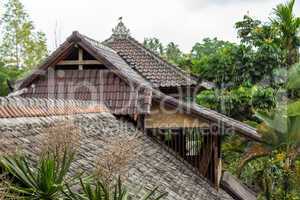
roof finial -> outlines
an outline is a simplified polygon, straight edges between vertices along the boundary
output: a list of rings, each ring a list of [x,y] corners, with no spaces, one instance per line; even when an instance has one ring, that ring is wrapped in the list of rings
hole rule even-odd
[[[120,38],[127,38],[130,34],[130,30],[126,27],[122,21],[123,17],[122,16],[118,18],[119,20],[119,21],[118,25],[114,28],[112,29],[113,35],[113,37]]]

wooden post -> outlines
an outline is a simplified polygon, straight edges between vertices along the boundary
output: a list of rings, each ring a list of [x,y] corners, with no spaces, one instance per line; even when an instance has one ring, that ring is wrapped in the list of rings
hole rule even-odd
[[[213,181],[214,187],[217,189],[219,189],[221,176],[222,172],[221,160],[221,156],[219,152],[220,152],[221,144],[221,137],[218,133],[214,133],[213,138],[213,144],[212,142],[213,148],[213,153],[212,157],[213,161]]]
[[[83,60],[83,51],[80,47],[78,53],[78,58],[79,62],[82,62]],[[79,70],[83,70],[83,65],[80,64],[78,67]]]

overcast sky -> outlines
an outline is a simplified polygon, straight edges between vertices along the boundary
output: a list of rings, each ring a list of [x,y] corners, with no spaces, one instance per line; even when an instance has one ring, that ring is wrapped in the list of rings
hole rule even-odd
[[[234,28],[234,23],[242,18],[245,13],[249,12],[251,15],[263,20],[267,19],[275,6],[285,0],[21,0],[31,17],[37,29],[44,31],[47,35],[48,43],[51,50],[54,48],[54,33],[56,28],[58,34],[58,38],[62,41],[75,30],[101,41],[107,39],[111,34],[111,30],[117,23],[118,17],[123,16],[124,22],[131,32],[132,36],[141,42],[146,37],[157,37],[164,43],[172,41],[176,43],[185,51],[189,51],[195,42],[201,41],[204,37],[217,37],[224,40],[236,41],[236,32]],[[300,0],[296,4],[296,13],[300,16]]]

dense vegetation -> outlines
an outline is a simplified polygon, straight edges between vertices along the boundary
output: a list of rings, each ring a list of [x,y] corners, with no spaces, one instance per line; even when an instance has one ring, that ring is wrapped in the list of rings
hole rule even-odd
[[[176,45],[168,45],[164,47],[157,38],[145,39],[144,45],[163,57],[202,79],[212,81],[217,85],[215,89],[202,91],[196,98],[197,103],[223,113],[257,128],[263,139],[262,143],[254,143],[236,135],[231,135],[223,137],[223,154],[225,169],[240,177],[250,187],[260,193],[260,199],[300,199],[300,157],[299,148],[300,140],[299,113],[300,105],[299,101],[300,77],[299,49],[300,45],[300,18],[294,15],[293,10],[295,4],[294,0],[277,6],[269,17],[269,21],[263,22],[248,15],[244,16],[243,20],[236,22],[235,26],[240,42],[234,43],[213,38],[207,38],[195,44],[189,54],[183,54]],[[168,55],[167,52],[175,52],[173,56]],[[176,55],[177,59],[172,58]]]
[[[223,113],[257,128],[258,132],[262,134],[263,142],[259,144],[247,140],[236,135],[230,135],[223,138],[223,155],[225,169],[240,177],[250,187],[260,193],[260,199],[300,199],[300,162],[299,153],[300,129],[299,125],[300,105],[299,101],[300,95],[300,72],[299,55],[300,39],[299,35],[300,25],[300,18],[296,16],[293,11],[295,0],[291,0],[286,3],[281,4],[274,8],[269,20],[264,22],[247,15],[240,21],[236,22],[235,26],[239,40],[238,44],[213,38],[206,38],[195,44],[189,53],[183,53],[177,44],[171,42],[166,45],[162,44],[158,38],[146,38],[143,45],[165,59],[198,77],[203,80],[207,80],[215,83],[216,88],[200,92],[196,98],[197,103]],[[1,17],[0,58],[0,95],[7,95],[9,89],[8,80],[15,80],[37,65],[47,54],[45,34],[35,30],[34,26],[19,0],[7,0],[5,6],[5,14]],[[94,180],[95,191],[85,183],[81,183],[82,189],[93,195],[103,190],[101,182]],[[52,161],[47,156],[40,164],[46,168],[45,164],[50,165]],[[70,189],[66,194],[74,195]],[[121,190],[119,185],[115,190]]]
[[[8,94],[9,90],[7,82],[8,80],[13,81],[21,77],[29,70],[35,67],[44,59],[48,52],[46,42],[46,38],[44,32],[36,31],[33,23],[30,19],[29,15],[25,11],[23,6],[19,0],[7,0],[4,6],[5,11],[3,15],[0,19],[0,65],[0,95],[4,96]]]

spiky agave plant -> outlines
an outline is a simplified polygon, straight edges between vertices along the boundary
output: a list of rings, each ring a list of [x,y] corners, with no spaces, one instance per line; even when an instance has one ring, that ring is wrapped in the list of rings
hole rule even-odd
[[[65,184],[65,177],[69,170],[72,161],[74,157],[74,153],[65,150],[62,157],[58,157],[57,153],[49,152],[42,155],[38,162],[35,166],[31,165],[31,164],[27,157],[21,154],[0,156],[0,166],[13,178],[14,182],[10,186],[10,190],[19,194],[21,199],[29,199],[50,200],[54,200],[59,199],[62,194],[61,192]]]
[[[67,199],[72,200],[128,200],[130,199],[128,191],[122,182],[120,178],[118,178],[118,180],[116,184],[112,186],[112,187],[106,184],[98,178],[92,178],[92,180],[86,181],[80,178],[80,180],[81,192],[74,192],[68,185],[67,188],[67,192],[62,191],[65,195]],[[156,196],[155,195],[157,188],[155,188],[139,200],[159,200],[166,196],[168,194],[164,193]]]

